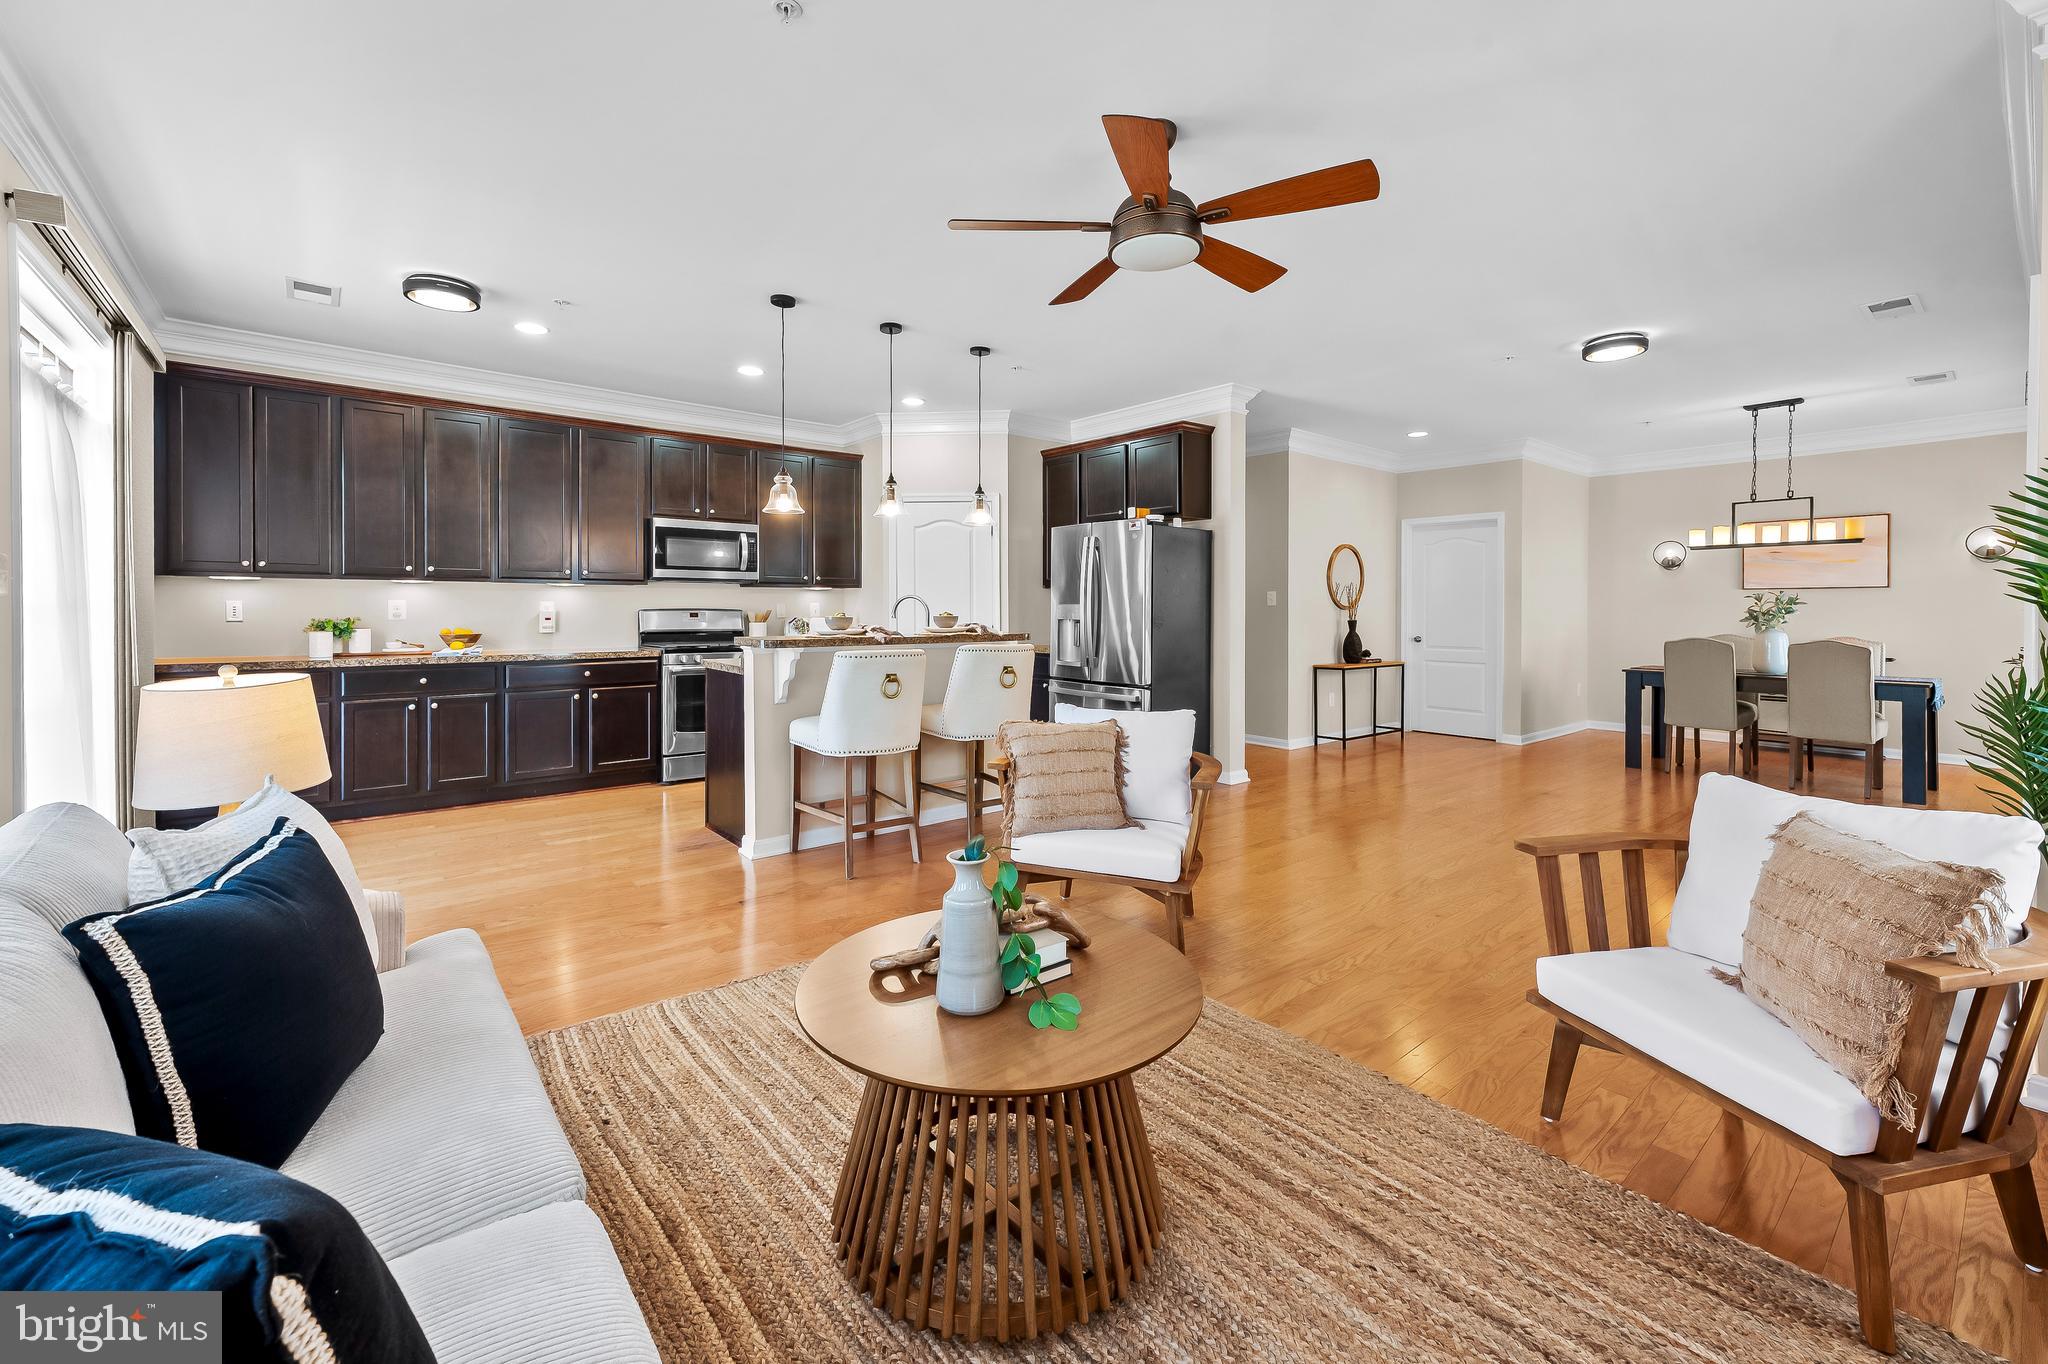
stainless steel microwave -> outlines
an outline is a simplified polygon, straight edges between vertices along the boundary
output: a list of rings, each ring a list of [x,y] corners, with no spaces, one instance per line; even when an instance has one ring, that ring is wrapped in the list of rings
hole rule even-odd
[[[760,579],[758,525],[656,517],[650,520],[650,561],[652,578],[758,583]]]

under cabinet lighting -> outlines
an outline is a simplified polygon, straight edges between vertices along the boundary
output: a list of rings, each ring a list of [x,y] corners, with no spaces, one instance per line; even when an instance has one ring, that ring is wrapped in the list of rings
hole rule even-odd
[[[906,395],[900,400],[903,406],[915,408],[924,406],[926,400],[920,396],[912,395]]]
[[[737,373],[742,376],[752,378],[762,377],[765,372],[762,366],[755,364],[742,364],[737,367]]]

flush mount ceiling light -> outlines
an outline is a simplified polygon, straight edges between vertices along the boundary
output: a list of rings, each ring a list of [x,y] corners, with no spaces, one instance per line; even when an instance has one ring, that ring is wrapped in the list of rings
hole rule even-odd
[[[893,435],[894,401],[887,403],[888,419],[885,451],[886,475],[884,490],[876,509],[876,515],[891,518],[898,516],[902,509],[893,475]],[[902,332],[904,326],[897,322],[883,322],[879,330],[888,337],[888,395],[892,400],[894,396],[893,365],[893,353],[896,336]]]
[[[1606,334],[1592,338],[1583,343],[1581,350],[1582,361],[1595,363],[1613,362],[1639,356],[1649,349],[1649,339],[1645,333],[1630,331]]]
[[[977,425],[976,429],[977,483],[971,508],[964,518],[967,524],[975,526],[991,526],[994,520],[982,485],[983,363],[992,350],[984,345],[970,346],[970,352],[977,360]]]
[[[536,321],[522,320],[514,324],[514,330],[524,335],[531,336],[543,336],[549,334],[550,330],[546,325]]]
[[[771,296],[770,301],[780,312],[779,362],[781,439],[778,451],[787,452],[787,385],[786,340],[788,311],[797,304],[793,296],[778,293]],[[805,514],[791,476],[785,469],[773,476],[770,492],[762,508],[764,514],[780,516]]]
[[[430,273],[417,273],[406,276],[402,283],[402,293],[411,301],[436,310],[455,312],[476,312],[480,307],[481,293],[476,285],[456,277]]]
[[[737,367],[737,373],[745,377],[753,378],[762,377],[765,372],[762,366],[755,364],[742,364]]]
[[[2012,535],[1998,526],[1982,526],[1973,530],[1966,536],[1964,544],[1967,552],[1973,557],[1982,561],[1995,562],[2010,556],[2018,546]]]
[[[901,400],[901,405],[912,408],[922,407],[926,400],[920,396],[914,395],[906,395]]]
[[[1862,518],[1854,516],[1815,520],[1813,497],[1796,494],[1792,479],[1794,417],[1803,397],[1743,405],[1752,416],[1752,478],[1749,498],[1732,502],[1729,523],[1689,530],[1687,540],[1689,550],[1764,548],[1783,546],[1856,544],[1864,540]],[[1758,435],[1760,411],[1782,409],[1787,412],[1787,480],[1784,496],[1761,500],[1758,487]],[[1804,503],[1804,515],[1742,521],[1740,508]]]

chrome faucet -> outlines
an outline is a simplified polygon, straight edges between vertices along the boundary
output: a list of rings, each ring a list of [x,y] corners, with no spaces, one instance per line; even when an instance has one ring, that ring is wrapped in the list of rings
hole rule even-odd
[[[930,630],[933,613],[932,609],[923,598],[914,594],[907,594],[898,598],[892,608],[891,616],[892,626],[896,626],[901,607],[906,602],[915,602],[924,608],[926,615],[926,631]]]

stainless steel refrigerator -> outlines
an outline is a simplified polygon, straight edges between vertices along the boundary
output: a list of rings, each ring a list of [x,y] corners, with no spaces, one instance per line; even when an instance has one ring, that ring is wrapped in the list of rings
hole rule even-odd
[[[1212,534],[1206,530],[1148,522],[1112,521],[1054,527],[1051,536],[1052,630],[1049,701],[1106,710],[1193,710],[1196,714],[1195,750],[1208,752],[1210,718]]]

